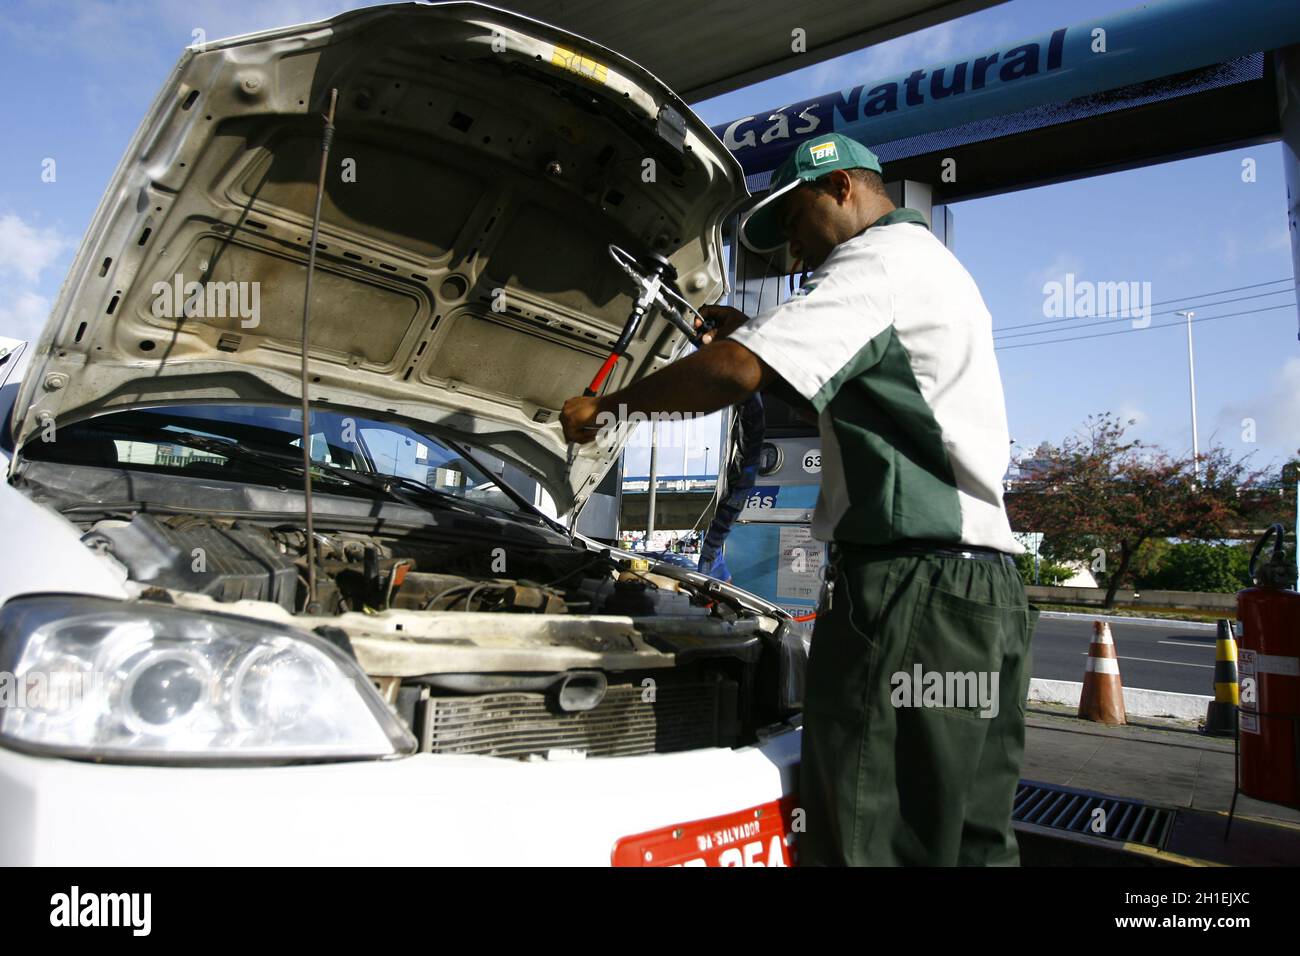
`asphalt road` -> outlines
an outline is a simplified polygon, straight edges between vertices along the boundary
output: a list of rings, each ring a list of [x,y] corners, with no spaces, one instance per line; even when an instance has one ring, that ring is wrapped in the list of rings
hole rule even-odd
[[[1216,629],[1212,626],[1173,621],[1152,621],[1141,623],[1110,619],[1110,627],[1119,661],[1122,682],[1125,687],[1172,691],[1203,695],[1213,694]],[[1082,682],[1088,649],[1092,634],[1092,617],[1070,619],[1050,618],[1045,615],[1038,622],[1033,643],[1032,677]]]

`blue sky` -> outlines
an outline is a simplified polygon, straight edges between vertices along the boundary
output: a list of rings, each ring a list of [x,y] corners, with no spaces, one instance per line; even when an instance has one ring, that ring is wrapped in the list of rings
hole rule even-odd
[[[1065,279],[1150,282],[1153,300],[1196,309],[1198,317],[1277,305],[1290,306],[1269,312],[1194,325],[1200,445],[1216,440],[1263,466],[1300,449],[1300,360],[1294,292],[1210,308],[1209,301],[1287,288],[1281,283],[1200,300],[1190,296],[1293,277],[1280,146],[1275,143],[955,205],[955,251],[979,284],[997,329],[1043,320],[1043,283]],[[0,71],[6,127],[0,158],[0,336],[35,337],[121,152],[183,48],[201,28],[209,39],[331,15],[361,4],[327,0],[165,2],[161,0],[5,0],[0,29]],[[1137,419],[1133,434],[1177,452],[1191,449],[1186,336],[1182,328],[1149,329],[1124,335],[998,351],[1013,438],[1026,450],[1046,439],[1058,443],[1091,413],[1111,411]],[[695,105],[710,124],[959,57],[1135,5],[1129,0],[1016,0],[970,16]],[[716,425],[702,421],[692,429],[690,471],[703,471],[706,443],[717,466]],[[1088,319],[1062,319],[1056,334],[1000,340],[1006,346],[1109,329],[1070,330]],[[669,473],[680,470],[681,438],[670,431],[662,440]],[[645,451],[629,451],[628,473],[645,473]],[[48,157],[57,161],[57,181],[41,182],[41,163]],[[1241,161],[1256,160],[1256,182],[1242,182]],[[1243,419],[1254,420],[1255,442],[1243,441]],[[1152,326],[1176,320],[1176,315],[1155,315]]]

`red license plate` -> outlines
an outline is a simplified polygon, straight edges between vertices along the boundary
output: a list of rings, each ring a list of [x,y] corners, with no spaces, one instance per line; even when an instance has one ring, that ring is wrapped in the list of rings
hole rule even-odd
[[[613,846],[612,861],[613,866],[650,867],[675,866],[792,866],[795,860],[792,816],[797,800],[792,794],[778,800],[720,816],[678,824],[622,838]]]

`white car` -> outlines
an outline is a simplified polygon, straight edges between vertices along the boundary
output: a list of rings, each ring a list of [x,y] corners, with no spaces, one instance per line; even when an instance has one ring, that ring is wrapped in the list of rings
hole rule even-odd
[[[134,137],[90,225],[40,341],[0,358],[5,480],[0,486],[0,863],[13,864],[387,863],[784,865],[791,862],[804,646],[779,607],[703,575],[615,550],[567,530],[621,449],[616,439],[568,449],[557,418],[564,398],[581,392],[610,352],[634,306],[635,286],[608,254],[612,243],[641,263],[669,262],[692,305],[716,300],[724,289],[721,223],[746,197],[740,167],[705,125],[660,81],[616,53],[538,22],[475,3],[386,6],[187,49]],[[338,102],[320,223],[310,320],[311,497],[302,464],[300,328],[324,119],[331,89]],[[615,389],[680,355],[686,336],[655,311],[646,316],[605,386]]]

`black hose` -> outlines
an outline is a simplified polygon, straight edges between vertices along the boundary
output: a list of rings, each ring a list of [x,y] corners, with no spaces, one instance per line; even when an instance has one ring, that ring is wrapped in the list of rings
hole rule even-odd
[[[539,587],[546,588],[552,587],[570,577],[602,561],[610,561],[610,549],[603,549],[595,558],[575,568],[555,579],[549,582],[539,585]]]
[[[1259,553],[1272,534],[1276,531],[1277,539],[1273,549],[1272,561],[1281,562],[1284,556],[1284,547],[1285,527],[1280,523],[1274,523],[1266,530],[1257,543],[1251,555],[1248,571],[1252,584],[1256,578],[1256,566]]]

